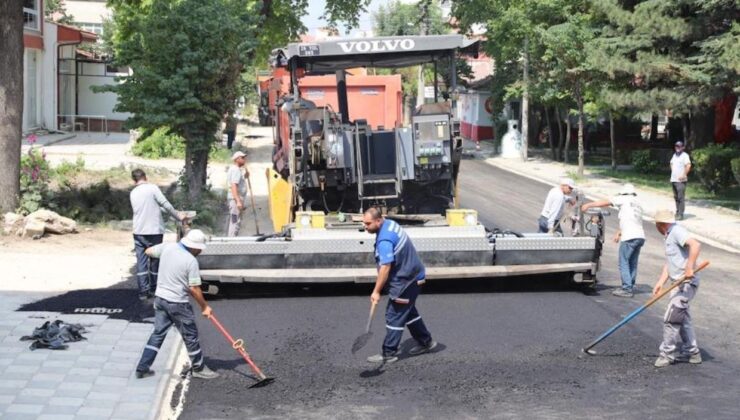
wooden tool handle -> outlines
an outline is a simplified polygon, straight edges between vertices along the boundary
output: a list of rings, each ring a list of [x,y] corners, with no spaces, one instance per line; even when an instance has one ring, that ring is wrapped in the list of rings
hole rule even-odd
[[[372,302],[370,311],[367,323],[366,329],[366,333],[370,331],[372,321],[375,311],[377,304],[378,303]]]
[[[685,282],[689,281],[691,279],[684,276],[682,276],[670,286],[661,290],[658,294],[654,296],[647,302],[645,306],[649,306],[664,296],[672,290]],[[698,265],[698,266],[694,271],[695,274],[707,267],[711,263],[708,261],[704,261]]]

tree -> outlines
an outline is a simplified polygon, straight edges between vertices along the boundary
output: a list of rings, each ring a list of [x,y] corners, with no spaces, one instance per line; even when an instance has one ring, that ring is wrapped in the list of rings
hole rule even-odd
[[[572,4],[583,4],[585,0],[462,0],[453,3],[452,13],[461,29],[468,31],[476,25],[485,25],[487,39],[491,41],[485,44],[487,54],[493,58],[497,67],[493,82],[494,96],[504,92],[502,99],[522,98],[522,131],[523,143],[522,158],[527,159],[529,141],[538,134],[530,130],[530,117],[529,102],[538,99],[537,94],[542,90],[542,86],[538,86],[546,77],[547,71],[541,58],[544,51],[542,40],[543,31],[553,25],[560,24],[566,20]],[[503,70],[506,74],[500,77],[496,75]],[[498,83],[506,83],[503,87]]]
[[[543,60],[550,65],[550,73],[551,79],[568,92],[575,102],[578,110],[578,176],[583,175],[585,161],[584,148],[585,116],[584,106],[588,95],[598,78],[597,72],[588,67],[586,46],[595,36],[592,23],[588,14],[575,9],[570,11],[566,22],[551,26],[542,32],[542,38],[545,49]]]
[[[732,0],[683,0],[679,2],[670,0],[630,1],[605,0],[593,3],[596,12],[603,15],[608,23],[595,41],[592,59],[612,78],[627,77],[630,83],[614,85],[605,92],[607,102],[623,108],[631,108],[655,114],[670,110],[674,116],[690,116],[690,143],[698,147],[713,139],[714,123],[713,104],[730,93],[740,91],[740,3]]]
[[[74,16],[66,14],[68,13],[64,4],[64,0],[45,0],[44,5],[44,16],[46,20],[52,21],[63,24],[68,25],[74,24]]]
[[[0,211],[5,212],[17,210],[20,191],[20,162],[24,95],[23,86],[23,30],[24,22],[22,10],[23,6],[23,0],[5,0],[0,2],[0,70],[0,126]]]
[[[165,126],[186,140],[185,178],[187,182],[189,198],[196,203],[205,186],[208,154],[215,140],[215,134],[225,113],[232,110],[239,93],[238,89],[242,71],[254,46],[250,37],[256,14],[246,0],[153,0],[139,4],[124,2],[115,4],[113,18],[115,30],[112,40],[116,63],[132,67],[132,75],[126,77],[121,84],[105,87],[118,94],[117,111],[130,112],[134,115],[127,121],[127,126],[154,129]]]

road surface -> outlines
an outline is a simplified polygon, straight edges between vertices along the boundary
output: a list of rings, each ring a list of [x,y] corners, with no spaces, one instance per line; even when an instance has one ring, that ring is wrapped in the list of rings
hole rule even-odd
[[[230,296],[211,301],[215,312],[236,337],[242,337],[256,362],[278,381],[264,388],[248,389],[252,381],[248,368],[205,318],[197,320],[208,365],[220,372],[222,377],[214,381],[191,380],[182,419],[221,418],[598,418],[692,418],[737,419],[740,415],[737,393],[740,388],[740,318],[737,255],[704,245],[701,256],[713,264],[704,275],[692,312],[705,363],[698,366],[681,364],[658,370],[653,366],[661,336],[662,303],[643,314],[596,348],[597,356],[584,356],[579,349],[647,299],[663,262],[661,239],[653,226],[646,223],[647,241],[641,256],[638,281],[640,293],[630,300],[610,296],[611,288],[619,285],[615,244],[606,244],[598,292],[592,295],[554,286],[548,279],[524,278],[473,282],[455,281],[427,285],[417,305],[440,348],[435,353],[403,359],[378,371],[364,359],[379,350],[385,328],[381,314],[376,318],[370,343],[354,356],[350,350],[355,337],[363,331],[369,305],[370,287],[324,287],[272,292],[245,287],[229,288]],[[478,209],[482,224],[532,232],[549,186],[494,168],[480,160],[463,160],[460,187],[463,207]],[[613,215],[608,220],[608,238],[612,237],[617,220]],[[403,348],[413,346],[405,333]]]

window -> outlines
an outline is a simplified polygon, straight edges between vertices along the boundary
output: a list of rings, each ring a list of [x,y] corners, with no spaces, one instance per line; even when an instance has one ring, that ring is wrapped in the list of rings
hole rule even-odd
[[[24,28],[35,30],[40,30],[40,13],[39,0],[24,0],[23,6],[24,24]]]
[[[81,22],[75,24],[83,30],[94,33],[98,35],[102,35],[103,31],[103,27],[102,23],[93,23]]]

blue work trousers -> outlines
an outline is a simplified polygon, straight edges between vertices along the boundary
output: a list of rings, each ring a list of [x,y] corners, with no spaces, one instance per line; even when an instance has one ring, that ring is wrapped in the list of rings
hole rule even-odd
[[[163,243],[163,234],[144,235],[134,234],[134,242],[137,261],[136,266],[136,275],[139,291],[139,296],[144,297],[154,294],[157,284],[157,279],[159,263],[159,259],[150,258],[145,254],[145,250],[150,247]]]
[[[170,327],[174,324],[180,333],[186,346],[193,370],[201,370],[204,364],[203,356],[198,337],[198,332],[193,311],[190,303],[184,303],[170,302],[157,296],[154,301],[155,316],[154,329],[144,349],[137,367],[137,371],[144,372],[148,371],[154,361]]]
[[[629,291],[631,291],[636,282],[637,269],[640,251],[644,244],[645,240],[641,238],[636,238],[620,242],[619,249],[619,267],[622,285],[622,289]]]
[[[388,305],[386,311],[386,328],[387,332],[383,344],[382,351],[384,356],[389,356],[395,354],[398,350],[404,330],[407,327],[415,340],[421,345],[426,346],[431,343],[432,338],[415,306],[416,299],[418,298],[420,291],[420,286],[414,282],[405,290],[400,298],[403,300],[408,299],[408,303],[400,303],[397,301],[389,298]]]

